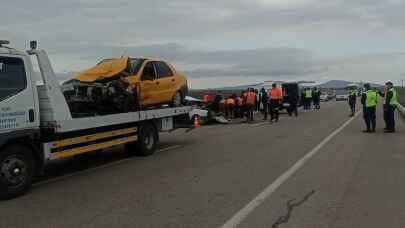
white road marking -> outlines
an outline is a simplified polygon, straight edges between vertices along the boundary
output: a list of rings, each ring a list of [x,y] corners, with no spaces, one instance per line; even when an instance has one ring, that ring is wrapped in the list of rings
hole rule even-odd
[[[268,186],[258,195],[251,201],[240,210],[231,218],[222,225],[221,228],[232,228],[236,227],[244,221],[250,213],[251,213],[259,206],[281,186],[285,182],[302,167],[322,148],[338,134],[354,120],[360,113],[360,110],[354,117],[348,120],[342,125],[328,136],[322,140],[322,141],[303,157],[295,163],[295,164]]]
[[[87,169],[80,171],[75,172],[65,175],[38,182],[32,185],[34,187],[43,185],[59,181],[73,177],[79,175],[92,172],[97,170],[106,168],[118,165],[119,164],[127,162],[133,159],[133,157],[130,157],[123,159],[113,162]],[[157,153],[162,152],[163,152],[175,149],[182,147],[182,145],[174,145],[164,148],[160,149],[156,151]]]

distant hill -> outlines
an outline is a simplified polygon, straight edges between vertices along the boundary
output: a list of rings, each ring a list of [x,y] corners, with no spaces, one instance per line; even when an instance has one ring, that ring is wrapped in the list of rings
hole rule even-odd
[[[342,89],[346,87],[350,84],[359,84],[357,83],[341,80],[332,80],[325,83],[318,85],[319,87],[323,88],[327,88]],[[382,85],[378,84],[371,83],[371,87],[382,87]]]
[[[351,84],[355,83],[353,82],[342,80],[330,80],[330,81],[320,84],[315,85],[318,87],[330,89],[342,89],[346,87],[350,84]],[[259,89],[263,87],[264,85],[264,83],[258,83],[256,84],[242,85],[227,87],[215,88],[212,90],[233,90],[231,91],[238,90],[244,90],[248,88],[254,88]],[[383,85],[375,84],[371,84],[372,87],[380,87]]]
[[[244,90],[248,88],[261,88],[263,84],[264,83],[258,83],[258,84],[242,85],[226,87],[215,88],[212,90]]]
[[[332,80],[330,81],[329,81],[325,83],[318,85],[319,87],[324,88],[344,88],[348,86],[348,85],[354,83],[352,82],[341,80]]]

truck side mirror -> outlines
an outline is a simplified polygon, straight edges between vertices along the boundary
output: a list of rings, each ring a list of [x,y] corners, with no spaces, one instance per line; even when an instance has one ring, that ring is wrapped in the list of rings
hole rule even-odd
[[[35,50],[37,47],[37,41],[30,41],[30,46],[31,50]]]

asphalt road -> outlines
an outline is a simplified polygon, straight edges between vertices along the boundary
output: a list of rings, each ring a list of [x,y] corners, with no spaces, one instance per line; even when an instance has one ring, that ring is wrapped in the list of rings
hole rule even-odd
[[[309,227],[313,228],[320,227],[405,227],[405,180],[404,125],[399,117],[397,122],[399,133],[384,135],[380,112],[377,134],[362,134],[363,122],[360,114],[350,122],[347,104],[343,102],[331,102],[324,105],[321,110],[301,113],[298,118],[285,116],[276,124],[260,121],[250,124],[235,123],[224,126],[219,125],[207,126],[188,133],[181,131],[162,135],[160,149],[155,155],[144,158],[127,158],[120,148],[99,154],[56,163],[49,167],[46,174],[33,188],[29,194],[16,199],[0,202],[0,227],[58,228],[69,227],[160,227],[164,228],[179,227],[219,227],[233,224],[239,227]],[[290,211],[286,202],[290,202]]]

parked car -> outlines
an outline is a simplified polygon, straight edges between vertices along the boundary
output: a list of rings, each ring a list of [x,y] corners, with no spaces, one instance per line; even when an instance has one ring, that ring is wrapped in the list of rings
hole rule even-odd
[[[321,102],[325,102],[329,100],[329,98],[328,94],[321,94],[320,99]]]
[[[187,80],[183,75],[176,71],[174,67],[165,61],[152,59],[123,57],[119,58],[106,59],[89,69],[75,75],[68,81],[63,84],[63,88],[64,94],[67,98],[70,108],[77,109],[89,109],[89,107],[115,107],[107,112],[123,112],[133,109],[135,105],[142,108],[167,104],[174,106],[181,106],[185,101],[188,91]]]
[[[344,90],[338,90],[336,91],[336,95],[335,97],[336,101],[347,101],[349,97],[348,91]]]

